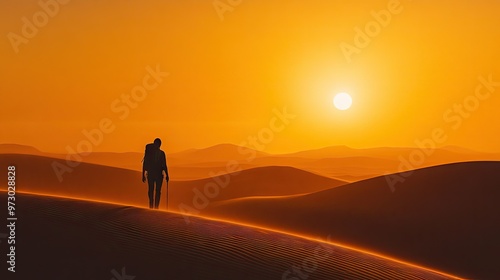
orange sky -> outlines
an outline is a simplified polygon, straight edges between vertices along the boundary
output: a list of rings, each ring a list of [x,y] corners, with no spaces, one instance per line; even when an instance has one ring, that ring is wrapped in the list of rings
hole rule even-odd
[[[441,145],[457,145],[478,150],[500,152],[500,117],[497,109],[500,105],[500,84],[478,90],[484,100],[473,97],[481,76],[500,82],[500,1],[438,1],[422,0],[344,1],[319,0],[303,1],[270,1],[246,0],[219,15],[211,1],[164,1],[156,0],[134,1],[70,1],[66,4],[45,0],[52,12],[47,17],[37,0],[9,1],[0,1],[1,32],[4,36],[0,43],[1,62],[0,89],[3,105],[0,114],[0,143],[16,143],[32,145],[46,151],[62,152],[86,139],[81,130],[95,130],[104,118],[113,126],[93,146],[94,151],[141,151],[145,143],[158,136],[164,140],[168,152],[223,143],[240,144],[250,137],[260,135],[265,138],[264,149],[269,152],[286,152],[333,145],[347,145],[353,147],[412,146],[415,140],[429,137],[434,128],[441,128],[449,138]],[[355,44],[356,27],[374,26],[372,11],[386,10],[392,6],[391,21],[374,31],[372,41],[347,59],[340,44]],[[269,136],[270,121],[275,117],[273,110],[285,108],[294,116],[282,131],[280,121],[272,123],[281,130]],[[343,90],[354,97],[354,106],[348,111],[337,111],[332,104],[332,97]],[[141,102],[127,103],[120,98],[143,84],[145,77],[150,88]],[[170,73],[156,80],[149,79],[147,67]],[[454,104],[463,103],[466,98],[471,112],[455,112]],[[23,16],[34,25],[33,15],[39,27],[34,31],[24,26]]]

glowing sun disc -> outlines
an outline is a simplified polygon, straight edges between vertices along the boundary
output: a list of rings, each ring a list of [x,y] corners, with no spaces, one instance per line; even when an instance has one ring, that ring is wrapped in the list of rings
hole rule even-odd
[[[347,93],[338,93],[334,98],[333,102],[335,107],[339,110],[345,110],[349,109],[352,105],[352,103],[353,101],[351,96]]]

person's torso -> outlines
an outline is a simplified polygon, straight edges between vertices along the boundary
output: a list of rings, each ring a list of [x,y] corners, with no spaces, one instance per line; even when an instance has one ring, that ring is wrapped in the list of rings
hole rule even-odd
[[[165,168],[165,163],[166,159],[165,154],[162,150],[157,150],[151,153],[149,160],[147,169],[149,175],[161,176],[162,172]]]

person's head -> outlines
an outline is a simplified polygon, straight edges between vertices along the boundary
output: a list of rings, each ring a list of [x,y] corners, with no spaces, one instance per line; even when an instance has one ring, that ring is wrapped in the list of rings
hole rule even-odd
[[[161,145],[161,139],[159,138],[157,138],[154,140],[154,143],[159,149]]]

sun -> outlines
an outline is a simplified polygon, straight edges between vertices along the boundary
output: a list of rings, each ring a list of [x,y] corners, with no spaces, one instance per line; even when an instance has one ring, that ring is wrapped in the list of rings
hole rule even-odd
[[[334,105],[338,110],[343,110],[341,111],[348,110],[352,105],[353,101],[351,96],[347,93],[346,93],[342,92],[344,93],[339,93],[335,96],[333,101]]]

